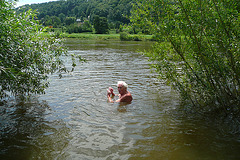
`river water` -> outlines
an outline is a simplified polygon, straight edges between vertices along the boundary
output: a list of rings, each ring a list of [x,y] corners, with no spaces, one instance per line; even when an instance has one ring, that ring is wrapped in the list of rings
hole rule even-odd
[[[28,159],[87,160],[98,159],[106,160],[119,159],[123,160],[130,159],[134,160],[145,159],[168,160],[204,159],[208,160],[217,159],[240,159],[240,139],[238,127],[240,125],[236,122],[230,124],[225,120],[212,120],[204,118],[200,116],[188,115],[178,110],[179,106],[179,102],[178,95],[161,81],[157,79],[157,74],[151,72],[147,58],[140,54],[139,51],[148,50],[153,43],[149,42],[91,41],[85,41],[74,39],[67,39],[66,44],[70,53],[80,55],[88,61],[85,63],[79,63],[73,73],[65,74],[60,80],[57,74],[50,75],[50,85],[45,95],[35,96],[25,103],[12,101],[10,99],[8,104],[0,106],[0,150],[0,159]],[[133,102],[129,104],[108,103],[106,93],[107,88],[112,86],[116,94],[117,90],[116,83],[120,80],[126,81],[129,86],[129,90],[133,97]],[[66,65],[71,68],[71,60],[65,57]]]

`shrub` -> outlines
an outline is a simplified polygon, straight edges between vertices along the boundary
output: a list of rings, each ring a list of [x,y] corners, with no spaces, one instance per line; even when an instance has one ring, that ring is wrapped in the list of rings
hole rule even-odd
[[[48,80],[48,74],[55,72],[59,72],[59,73],[67,71],[60,56],[67,55],[66,50],[62,46],[62,41],[55,36],[45,37],[42,35],[45,29],[35,20],[35,13],[31,10],[22,13],[18,15],[14,12],[12,4],[5,1],[1,1],[0,18],[0,64],[0,97],[1,99],[10,95],[7,93],[9,93],[15,96],[25,97],[33,93],[40,94],[44,93],[45,90],[48,85],[47,78]],[[73,68],[75,65],[73,56],[73,58]]]
[[[131,39],[131,38],[128,33],[124,32],[121,32],[120,35],[120,40],[123,41],[130,41]]]
[[[147,26],[150,30],[156,34],[155,38],[159,40],[155,45],[152,52],[146,54],[153,63],[153,66],[159,74],[159,76],[178,90],[184,103],[195,107],[202,111],[220,110],[233,113],[237,110],[240,111],[240,51],[240,30],[239,7],[239,2],[224,0],[220,1],[216,0],[208,1],[197,0],[197,1],[192,0],[188,1],[184,0],[175,1],[167,3],[164,0],[154,1],[155,2],[142,0],[134,6],[132,13],[132,22],[138,23],[138,26]]]

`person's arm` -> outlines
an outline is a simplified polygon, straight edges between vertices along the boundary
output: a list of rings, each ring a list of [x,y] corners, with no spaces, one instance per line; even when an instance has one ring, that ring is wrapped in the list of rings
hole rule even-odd
[[[132,101],[132,97],[131,94],[127,94],[123,96],[118,100],[115,102],[131,102]]]
[[[114,103],[114,102],[108,93],[107,98],[108,96],[108,101],[112,103]]]
[[[107,89],[108,94],[107,92],[108,101],[112,103],[114,102],[112,98],[114,96],[116,95],[113,93],[113,90],[110,86],[108,91]],[[112,97],[111,96],[112,94]]]
[[[108,101],[112,103],[117,102],[131,102],[132,101],[132,97],[128,95],[124,96],[119,99],[115,101],[114,102],[110,96],[109,94],[108,97]]]

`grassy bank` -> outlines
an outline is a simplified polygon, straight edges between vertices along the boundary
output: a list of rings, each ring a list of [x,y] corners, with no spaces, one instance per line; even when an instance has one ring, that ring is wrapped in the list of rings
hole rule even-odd
[[[66,33],[52,32],[47,32],[43,34],[45,35],[43,36],[50,36],[51,34],[55,34],[61,37],[62,38],[76,38],[86,40],[117,40],[134,41],[151,41],[153,40],[153,36],[152,35],[134,34],[127,34],[125,39],[120,38],[120,34],[113,33],[107,34],[102,34],[84,33],[74,33],[70,34]]]
[[[59,35],[63,38],[76,38],[81,39],[94,40],[92,39],[99,40],[122,40],[124,39],[120,39],[120,34],[100,34],[84,33],[74,33],[70,34],[66,33],[63,33]],[[129,39],[125,39],[131,41],[149,41],[153,40],[152,37],[152,35],[138,35],[140,34],[132,35],[128,34]]]
[[[120,38],[119,34],[100,34],[84,33],[74,33],[70,34],[66,33],[63,33],[59,35],[63,38],[76,38],[80,39],[93,40],[93,39],[100,40],[119,40]]]

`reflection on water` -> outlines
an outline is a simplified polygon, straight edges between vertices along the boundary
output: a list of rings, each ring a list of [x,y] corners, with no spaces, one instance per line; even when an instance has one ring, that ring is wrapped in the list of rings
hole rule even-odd
[[[25,104],[16,104],[0,106],[0,119],[1,135],[0,144],[1,150],[0,155],[0,159],[51,159],[121,159],[207,159],[239,159],[238,151],[240,148],[239,135],[239,131],[235,131],[235,134],[231,134],[226,128],[227,124],[217,123],[182,114],[174,109],[178,107],[179,103],[177,94],[157,79],[157,75],[150,72],[148,59],[135,51],[137,50],[150,49],[151,42],[121,42],[115,41],[111,42],[103,41],[83,41],[75,39],[67,39],[66,44],[69,48],[71,53],[80,55],[88,61],[87,63],[80,63],[73,73],[64,75],[60,80],[57,75],[51,75],[50,80],[50,87],[47,89],[46,94],[38,97]],[[111,86],[116,94],[117,88],[116,84],[118,80],[125,80],[129,85],[129,90],[133,96],[134,101],[130,104],[107,103],[106,89]],[[70,59],[66,59],[66,63],[70,67]]]
[[[49,106],[43,102],[39,103],[37,99],[33,99],[29,101],[32,103],[16,103],[0,106],[0,127],[0,158],[5,160],[10,159],[53,159],[56,157],[65,155],[63,151],[64,147],[68,144],[66,137],[69,137],[69,130],[63,122],[59,120],[46,121],[45,117],[49,115],[51,111]]]

